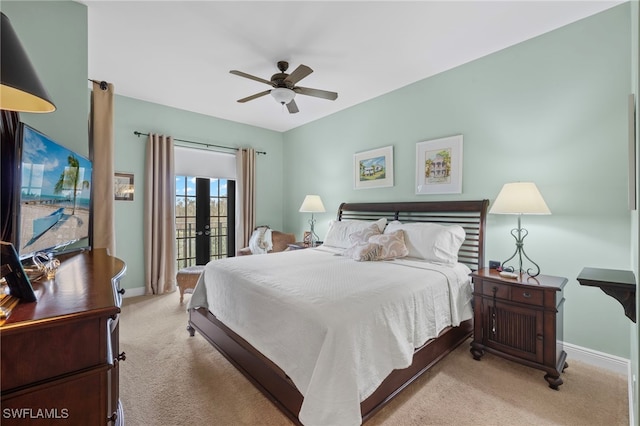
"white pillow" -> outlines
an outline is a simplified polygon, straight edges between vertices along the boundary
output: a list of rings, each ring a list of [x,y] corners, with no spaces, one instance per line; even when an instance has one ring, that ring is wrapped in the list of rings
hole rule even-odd
[[[328,231],[323,241],[323,245],[328,246],[342,248],[349,248],[352,244],[349,236],[358,231],[365,229],[373,224],[376,224],[381,232],[384,230],[387,222],[386,217],[375,221],[354,220],[334,221],[331,223]]]
[[[387,226],[384,232],[385,234],[400,230],[404,230],[404,240],[409,252],[407,256],[426,260],[431,262],[447,264],[455,264],[458,260],[458,252],[466,236],[464,229],[458,225],[441,225],[433,223],[411,223],[403,224],[394,220]]]

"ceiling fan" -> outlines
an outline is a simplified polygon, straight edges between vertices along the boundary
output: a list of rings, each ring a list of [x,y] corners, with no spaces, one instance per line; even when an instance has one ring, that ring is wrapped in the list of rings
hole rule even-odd
[[[311,68],[305,65],[300,65],[290,74],[285,73],[289,65],[287,61],[280,61],[276,64],[280,72],[273,75],[269,81],[237,70],[231,70],[230,73],[239,76],[247,78],[267,84],[274,88],[238,100],[237,102],[242,103],[270,94],[279,103],[287,106],[289,113],[297,113],[299,111],[294,99],[296,94],[318,97],[324,99],[333,100],[337,99],[338,94],[334,92],[304,87],[296,86],[298,82],[313,72]]]

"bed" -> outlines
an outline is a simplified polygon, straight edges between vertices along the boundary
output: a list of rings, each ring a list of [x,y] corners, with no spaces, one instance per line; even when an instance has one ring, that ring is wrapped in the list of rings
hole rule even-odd
[[[335,226],[355,226],[362,222],[388,224],[386,229],[392,229],[392,224],[434,224],[464,229],[455,264],[441,264],[410,257],[388,261],[357,262],[344,255],[343,250],[326,244],[321,247],[262,256],[242,257],[210,262],[201,277],[189,303],[189,319],[187,328],[192,336],[198,331],[288,417],[296,424],[358,424],[367,420],[402,390],[469,337],[472,332],[469,271],[484,266],[484,233],[488,200],[469,201],[365,203],[342,203],[339,208]],[[357,285],[355,277],[370,279]],[[430,300],[445,298],[448,302],[434,303]]]

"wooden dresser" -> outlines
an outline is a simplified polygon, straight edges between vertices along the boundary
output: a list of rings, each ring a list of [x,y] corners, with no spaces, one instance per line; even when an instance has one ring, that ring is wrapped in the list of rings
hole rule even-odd
[[[544,377],[551,388],[557,390],[563,382],[560,376],[563,370],[568,367],[566,360],[566,353],[563,349],[563,289],[567,282],[567,278],[543,275],[532,277],[520,273],[518,278],[502,278],[496,270],[485,268],[471,274],[474,287],[474,336],[470,349],[474,359],[480,360],[485,350],[524,365],[542,370],[547,373]]]
[[[54,280],[35,282],[33,286],[38,300],[33,303],[19,304],[0,328],[1,400],[0,424],[7,425],[18,424],[57,425],[61,424],[92,425],[124,424],[122,408],[119,399],[119,373],[118,362],[126,358],[119,351],[119,317],[122,291],[118,282],[127,269],[124,262],[107,254],[106,250],[96,250],[59,258],[62,262]]]

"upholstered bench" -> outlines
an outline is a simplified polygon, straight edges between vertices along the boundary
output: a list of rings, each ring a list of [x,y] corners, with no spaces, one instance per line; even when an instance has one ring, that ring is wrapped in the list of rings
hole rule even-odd
[[[180,303],[184,302],[183,301],[184,293],[192,293],[197,283],[200,276],[204,270],[205,265],[194,265],[179,270],[177,273],[176,278],[180,293]]]

